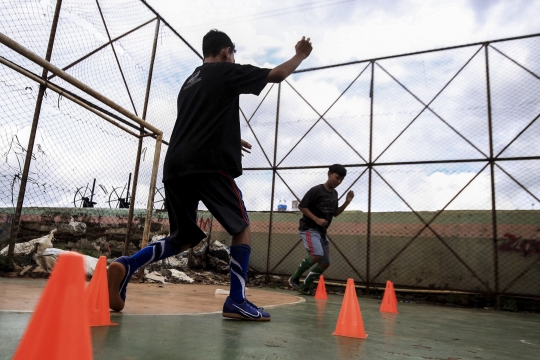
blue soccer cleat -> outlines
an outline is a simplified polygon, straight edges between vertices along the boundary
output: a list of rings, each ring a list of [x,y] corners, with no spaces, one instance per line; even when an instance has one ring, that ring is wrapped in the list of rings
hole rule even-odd
[[[135,271],[131,268],[127,256],[123,256],[118,258],[109,266],[107,274],[108,279],[109,301],[109,307],[115,311],[120,311],[125,307],[126,290],[129,280]]]
[[[271,317],[270,314],[257,307],[246,299],[242,303],[237,303],[228,296],[223,307],[223,311],[222,316],[229,318],[254,321],[270,321]]]

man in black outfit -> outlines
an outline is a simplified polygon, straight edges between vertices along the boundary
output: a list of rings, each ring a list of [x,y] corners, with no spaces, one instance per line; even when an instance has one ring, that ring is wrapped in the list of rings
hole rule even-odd
[[[130,257],[120,257],[111,264],[108,271],[110,307],[118,312],[125,306],[126,288],[130,277],[142,266],[177,254],[199,244],[207,235],[196,224],[197,205],[201,200],[213,215],[232,237],[232,245],[230,249],[230,293],[225,302],[222,316],[246,320],[269,321],[271,316],[245,298],[245,285],[251,249],[251,239],[248,215],[242,199],[242,194],[233,179],[242,175],[241,150],[247,151],[252,146],[240,138],[239,94],[250,94],[259,95],[267,83],[279,83],[289,76],[312,51],[310,40],[303,37],[295,46],[296,54],[289,60],[273,69],[264,69],[248,65],[235,64],[235,46],[226,34],[217,30],[212,30],[203,37],[203,62],[183,84],[177,99],[178,113],[165,160],[163,174],[170,225],[170,235],[162,240],[154,242]]]

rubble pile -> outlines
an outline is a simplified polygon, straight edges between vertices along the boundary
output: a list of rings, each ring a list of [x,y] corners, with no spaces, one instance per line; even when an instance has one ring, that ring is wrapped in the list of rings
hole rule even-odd
[[[58,230],[53,228],[48,235],[22,243],[16,244],[14,254],[23,261],[14,262],[14,266],[19,276],[29,275],[35,277],[47,277],[56,263],[58,257],[64,250],[53,247],[54,235]],[[87,276],[92,276],[98,259],[84,254],[85,265],[85,269]],[[3,256],[7,254],[8,247],[6,247],[0,251]],[[29,259],[33,260],[35,264],[29,263]]]
[[[16,244],[15,249],[16,260],[14,271],[8,275],[15,276],[48,277],[60,253],[73,250],[85,254],[85,263],[87,276],[92,276],[99,256],[107,256],[109,265],[123,251],[124,243],[119,241],[108,240],[104,236],[91,241],[80,236],[86,234],[87,228],[85,223],[75,221],[72,217],[68,224],[62,224],[47,235],[25,242]],[[145,268],[143,281],[162,283],[177,283],[229,285],[229,262],[230,256],[228,247],[218,241],[212,242],[208,247],[208,239],[204,239],[197,247],[173,257],[154,263]],[[65,243],[53,247],[53,242],[58,243],[55,238],[55,233],[69,233],[74,236]],[[162,239],[167,234],[153,235],[152,242]],[[138,250],[130,243],[129,253],[133,253]],[[7,255],[8,247],[4,247],[0,254]],[[138,277],[134,277],[134,281],[142,281]]]
[[[16,244],[15,251],[16,259],[15,272],[7,274],[12,276],[48,277],[60,253],[64,251],[75,251],[85,254],[85,264],[87,276],[92,276],[99,256],[103,255],[107,257],[107,263],[109,264],[122,253],[124,245],[122,241],[108,240],[104,237],[100,237],[94,240],[79,237],[87,232],[86,224],[79,222],[75,222],[72,217],[70,223],[62,224],[47,235],[22,243]],[[230,282],[229,269],[230,253],[228,247],[219,241],[210,241],[210,247],[207,238],[194,248],[145,267],[143,280],[136,276],[131,279],[135,282],[145,281],[150,283],[175,284],[199,284],[228,286]],[[249,287],[261,287],[265,285],[266,276],[250,270],[246,284]],[[68,232],[74,235],[72,239],[66,239],[61,245],[55,238],[55,234]],[[288,279],[271,276],[271,281],[285,287]],[[160,240],[167,236],[166,234],[152,236],[151,242]],[[130,243],[129,253],[133,253],[138,250]],[[0,254],[7,255],[8,248],[4,247]]]

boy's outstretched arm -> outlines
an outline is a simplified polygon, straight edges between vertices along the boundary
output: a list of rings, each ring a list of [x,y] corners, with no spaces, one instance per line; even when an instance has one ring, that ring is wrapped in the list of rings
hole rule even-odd
[[[350,191],[347,193],[346,200],[341,206],[337,208],[334,214],[334,217],[336,217],[342,213],[350,203],[354,197],[354,192],[352,191]]]
[[[267,77],[267,82],[272,83],[279,83],[286,79],[290,74],[292,74],[301,63],[301,62],[309,56],[312,50],[312,45],[309,38],[302,37],[302,39],[295,45],[296,54],[289,60],[271,70]]]

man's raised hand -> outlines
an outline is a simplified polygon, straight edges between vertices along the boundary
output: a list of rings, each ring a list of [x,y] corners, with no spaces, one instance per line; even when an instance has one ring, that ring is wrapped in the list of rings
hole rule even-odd
[[[306,39],[304,35],[301,40],[297,43],[295,47],[296,51],[296,54],[302,58],[302,59],[306,59],[310,54],[312,50],[312,45],[309,38]]]

